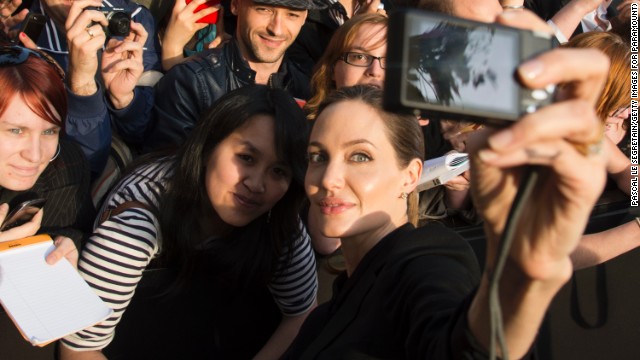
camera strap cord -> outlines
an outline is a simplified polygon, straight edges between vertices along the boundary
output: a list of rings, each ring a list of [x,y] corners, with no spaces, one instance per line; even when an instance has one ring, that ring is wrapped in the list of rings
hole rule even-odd
[[[502,360],[509,360],[508,349],[505,342],[501,307],[498,294],[499,287],[499,283],[510,248],[513,241],[515,228],[521,215],[523,209],[522,205],[527,202],[538,179],[540,170],[538,166],[527,166],[519,187],[511,207],[499,245],[495,267],[489,281],[489,300],[490,322],[490,360],[496,360],[496,345],[500,346]]]

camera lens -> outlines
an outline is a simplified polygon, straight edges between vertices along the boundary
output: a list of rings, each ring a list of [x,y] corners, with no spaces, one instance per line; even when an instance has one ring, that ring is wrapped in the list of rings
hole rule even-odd
[[[129,14],[122,12],[111,12],[107,18],[109,25],[108,24],[109,33],[114,36],[127,36],[130,31],[130,19]]]

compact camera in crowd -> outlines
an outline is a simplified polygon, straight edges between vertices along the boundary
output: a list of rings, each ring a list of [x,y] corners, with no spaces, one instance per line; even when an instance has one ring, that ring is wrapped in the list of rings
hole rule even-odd
[[[130,32],[131,20],[131,13],[122,8],[106,7],[89,7],[86,9],[96,10],[102,12],[106,18],[108,22],[108,26],[103,28],[105,33],[107,37],[118,36],[128,36]]]
[[[476,22],[434,13],[413,10],[392,12],[389,22],[387,62],[384,95],[384,107],[391,111],[409,112],[427,118],[474,121],[498,125],[504,125],[517,120],[524,114],[532,112],[553,101],[553,89],[530,90],[520,86],[516,73],[517,66],[526,59],[553,48],[553,42],[550,34],[517,29],[499,25]]]

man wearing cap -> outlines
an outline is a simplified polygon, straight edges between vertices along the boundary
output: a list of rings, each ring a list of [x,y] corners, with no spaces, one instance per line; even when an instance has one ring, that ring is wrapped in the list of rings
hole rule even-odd
[[[173,67],[156,86],[155,107],[156,123],[152,125],[146,148],[150,149],[182,143],[194,126],[198,118],[217,99],[228,92],[249,84],[267,84],[273,87],[286,89],[296,98],[305,99],[309,98],[309,79],[299,67],[284,57],[285,50],[293,43],[306,19],[307,10],[317,7],[312,0],[231,0],[230,10],[238,19],[234,38],[219,48],[209,50],[195,56]]]

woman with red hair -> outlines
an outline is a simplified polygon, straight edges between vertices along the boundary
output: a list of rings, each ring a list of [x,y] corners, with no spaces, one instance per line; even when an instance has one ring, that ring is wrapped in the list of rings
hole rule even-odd
[[[18,46],[0,44],[0,123],[0,223],[4,222],[9,210],[26,200],[41,198],[46,200],[45,207],[25,224],[0,232],[0,242],[23,238],[38,233],[45,233],[55,237],[57,249],[48,256],[47,261],[55,262],[64,256],[75,265],[78,256],[77,249],[84,232],[90,229],[94,213],[89,194],[89,170],[87,162],[78,146],[60,138],[67,112],[67,100],[63,73],[54,61],[38,51]],[[26,341],[20,341],[20,335],[4,312],[0,310],[0,358],[15,355],[23,358],[38,359],[42,356],[51,358],[53,345],[43,349],[31,347]]]

